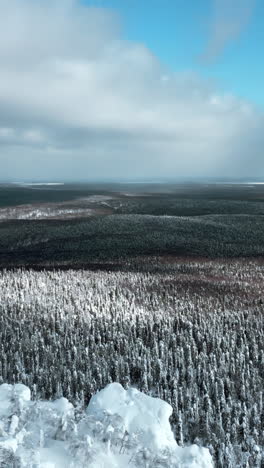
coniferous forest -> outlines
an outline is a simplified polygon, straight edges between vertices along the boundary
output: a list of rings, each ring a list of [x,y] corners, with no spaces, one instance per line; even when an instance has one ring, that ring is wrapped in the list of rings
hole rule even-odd
[[[53,399],[63,395],[76,405],[76,411],[88,403],[92,395],[108,383],[119,382],[126,388],[131,385],[152,396],[158,396],[172,405],[173,411],[171,422],[178,445],[196,444],[209,447],[217,468],[251,467],[264,468],[264,424],[263,401],[264,353],[263,312],[264,294],[264,264],[258,260],[240,260],[188,261],[180,260],[171,262],[162,270],[144,272],[67,270],[63,271],[3,270],[0,275],[0,383],[23,383],[30,387],[34,399]]]

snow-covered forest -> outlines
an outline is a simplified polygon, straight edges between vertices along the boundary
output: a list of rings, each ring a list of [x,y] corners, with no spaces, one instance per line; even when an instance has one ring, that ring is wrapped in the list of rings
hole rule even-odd
[[[22,383],[30,388],[33,400],[65,397],[77,407],[76,412],[88,404],[93,394],[112,382],[119,382],[126,388],[133,386],[151,396],[159,397],[173,407],[171,422],[176,440],[180,446],[194,443],[209,448],[217,468],[251,467],[259,468],[264,466],[264,422],[263,407],[264,343],[263,319],[264,267],[260,262],[240,261],[177,263],[169,273],[141,273],[72,271],[36,272],[31,270],[3,271],[0,275],[0,344],[1,350],[0,383]]]

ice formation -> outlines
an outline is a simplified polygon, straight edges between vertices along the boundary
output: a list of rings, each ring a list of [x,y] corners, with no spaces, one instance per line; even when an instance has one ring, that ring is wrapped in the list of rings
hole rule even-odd
[[[169,420],[172,410],[169,404],[159,399],[148,396],[133,388],[126,390],[118,383],[113,383],[93,396],[86,411],[80,415],[64,397],[54,401],[31,401],[29,388],[21,384],[14,385],[0,384],[0,466],[8,468],[18,466],[25,468],[138,468],[153,468],[161,466],[171,468],[213,468],[213,463],[208,450],[194,445],[182,448],[177,445],[170,427]]]

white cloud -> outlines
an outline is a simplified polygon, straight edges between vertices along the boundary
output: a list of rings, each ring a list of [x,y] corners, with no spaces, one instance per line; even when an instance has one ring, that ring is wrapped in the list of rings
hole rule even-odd
[[[14,133],[14,130],[11,128],[3,127],[1,128],[0,126],[0,139],[5,140],[13,137]]]
[[[236,39],[241,33],[249,22],[255,5],[255,0],[212,0],[212,15],[210,23],[209,38],[206,49],[200,58],[205,62],[210,62],[217,58],[222,53],[226,46],[228,44]]]
[[[75,178],[117,176],[127,177],[160,175],[166,176],[214,174],[243,175],[248,171],[251,175],[263,168],[262,154],[264,118],[251,105],[235,97],[219,94],[208,83],[191,73],[173,74],[163,68],[157,59],[143,44],[130,43],[122,39],[118,18],[108,11],[80,6],[77,1],[17,0],[0,0],[0,136],[2,177],[68,177]]]

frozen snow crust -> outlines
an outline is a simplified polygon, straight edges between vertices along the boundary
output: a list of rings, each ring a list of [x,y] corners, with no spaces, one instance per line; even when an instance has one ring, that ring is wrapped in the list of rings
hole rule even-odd
[[[29,388],[21,384],[11,385],[6,384],[0,385],[0,468],[87,468],[153,468],[157,467],[178,468],[213,468],[213,462],[208,450],[194,445],[182,448],[177,445],[170,427],[169,418],[172,412],[171,406],[162,400],[150,397],[132,388],[125,390],[119,383],[113,383],[93,396],[86,411],[80,414],[65,397],[54,401],[31,401]]]

